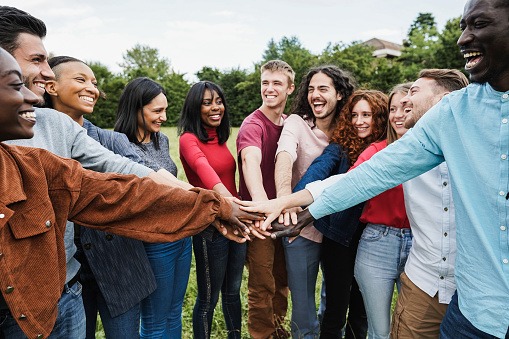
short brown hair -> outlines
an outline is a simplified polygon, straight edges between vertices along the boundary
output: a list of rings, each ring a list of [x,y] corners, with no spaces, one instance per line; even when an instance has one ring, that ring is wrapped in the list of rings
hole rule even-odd
[[[458,70],[454,69],[424,69],[419,72],[418,78],[429,78],[435,81],[437,86],[441,87],[444,91],[450,92],[461,89],[468,86],[469,82],[467,78],[463,73]],[[438,92],[440,89],[436,88],[434,92]]]
[[[279,72],[287,76],[288,80],[288,86],[290,86],[294,83],[295,73],[292,68],[289,64],[281,60],[271,60],[261,66],[261,73],[268,71],[275,72]]]

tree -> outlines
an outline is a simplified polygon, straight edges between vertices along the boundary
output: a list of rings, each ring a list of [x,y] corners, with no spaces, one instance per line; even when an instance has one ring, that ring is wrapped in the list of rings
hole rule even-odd
[[[441,68],[458,69],[463,71],[466,75],[466,71],[464,70],[465,60],[462,55],[458,46],[457,45],[457,41],[461,35],[460,22],[461,16],[457,16],[459,17],[448,20],[444,29],[439,36],[437,45],[437,49],[435,57],[435,68]]]
[[[85,116],[86,118],[99,127],[104,128],[112,128],[116,120],[116,114],[120,95],[127,82],[122,76],[111,73],[107,67],[98,62],[87,63],[94,73],[98,83],[98,87],[101,93],[100,97],[95,105],[93,114]]]
[[[399,59],[403,67],[402,71],[404,76],[407,80],[412,80],[416,78],[419,71],[424,68],[432,68],[435,64],[435,54],[438,47],[438,36],[439,36],[435,19],[431,13],[419,13],[418,17],[414,21],[409,30],[407,39],[404,43],[404,47],[401,55]]]
[[[170,62],[168,59],[159,57],[159,50],[145,45],[136,44],[132,49],[128,50],[123,56],[124,62],[118,65],[123,69],[123,74],[129,81],[139,77],[148,77],[156,81],[161,81],[168,73],[172,72]]]

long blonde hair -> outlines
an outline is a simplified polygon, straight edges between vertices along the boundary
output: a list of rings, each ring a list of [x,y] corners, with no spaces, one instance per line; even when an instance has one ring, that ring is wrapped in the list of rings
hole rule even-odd
[[[389,95],[388,106],[388,110],[390,113],[390,108],[392,99],[394,95],[400,93],[406,95],[411,87],[413,83],[411,82],[406,82],[408,83],[404,83],[396,85],[391,91]],[[392,126],[390,120],[391,119],[388,119],[387,128],[387,145],[391,144],[392,143],[398,139],[396,132]]]

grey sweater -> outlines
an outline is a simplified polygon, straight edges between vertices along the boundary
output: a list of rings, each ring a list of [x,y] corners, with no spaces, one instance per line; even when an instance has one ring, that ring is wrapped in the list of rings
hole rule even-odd
[[[75,159],[81,163],[84,168],[99,172],[110,173],[133,174],[141,177],[149,174],[152,170],[146,167],[114,153],[105,148],[88,136],[86,130],[65,114],[52,109],[42,108],[35,109],[37,116],[37,122],[34,128],[34,137],[30,139],[15,140],[4,142],[8,144],[41,148],[45,149],[55,154],[63,157]],[[79,269],[80,265],[78,261],[73,257],[76,251],[76,247],[74,243],[74,224],[68,221],[64,238],[66,251],[67,267],[66,283],[75,276]]]

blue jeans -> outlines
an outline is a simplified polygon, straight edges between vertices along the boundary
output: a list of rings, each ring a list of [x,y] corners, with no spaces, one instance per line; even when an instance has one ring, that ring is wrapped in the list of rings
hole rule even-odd
[[[375,224],[367,224],[361,237],[358,248],[355,265],[354,274],[362,294],[368,319],[368,334],[370,339],[389,338],[391,319],[391,304],[395,283],[399,292],[401,284],[400,276],[404,269],[412,243],[412,234],[410,229],[401,229]]]
[[[86,339],[95,339],[95,334],[97,318],[97,312],[99,311],[106,339],[123,339],[128,338],[139,339],[140,308],[138,304],[126,312],[116,317],[111,317],[107,304],[94,277],[92,272],[85,274],[83,268],[80,276],[83,286],[83,303],[85,308],[86,318]]]
[[[85,339],[85,313],[82,298],[82,285],[77,281],[73,286],[69,287],[65,285],[63,293],[57,305],[58,312],[56,321],[52,331],[47,339],[67,339],[71,338],[80,339]],[[9,313],[0,315],[0,329],[3,333],[6,339],[27,339],[13,317]]]
[[[476,328],[461,312],[458,305],[458,297],[457,292],[455,292],[448,307],[440,328],[440,339],[454,339],[458,338],[473,339],[493,339],[498,338]],[[505,336],[506,339],[509,339],[509,329]]]
[[[320,331],[320,326],[316,310],[315,290],[321,255],[321,244],[299,236],[293,242],[289,243],[288,238],[283,238],[283,245],[285,252],[289,288],[291,293],[292,305],[292,310],[291,329],[293,338],[308,339],[318,338]]]
[[[229,339],[240,339],[242,315],[240,295],[240,290],[246,251],[246,244],[240,244],[221,236],[213,241],[209,241],[197,234],[193,239],[193,248],[195,256],[198,293],[193,312],[193,333],[195,339],[209,339],[214,311],[221,291],[223,312]]]
[[[140,305],[141,315],[141,330],[140,337],[147,339],[168,339],[181,338],[182,332],[182,308],[189,277],[191,264],[191,238],[186,238],[176,242],[168,243],[144,243],[149,260],[157,282],[157,288],[153,293],[143,300]]]

